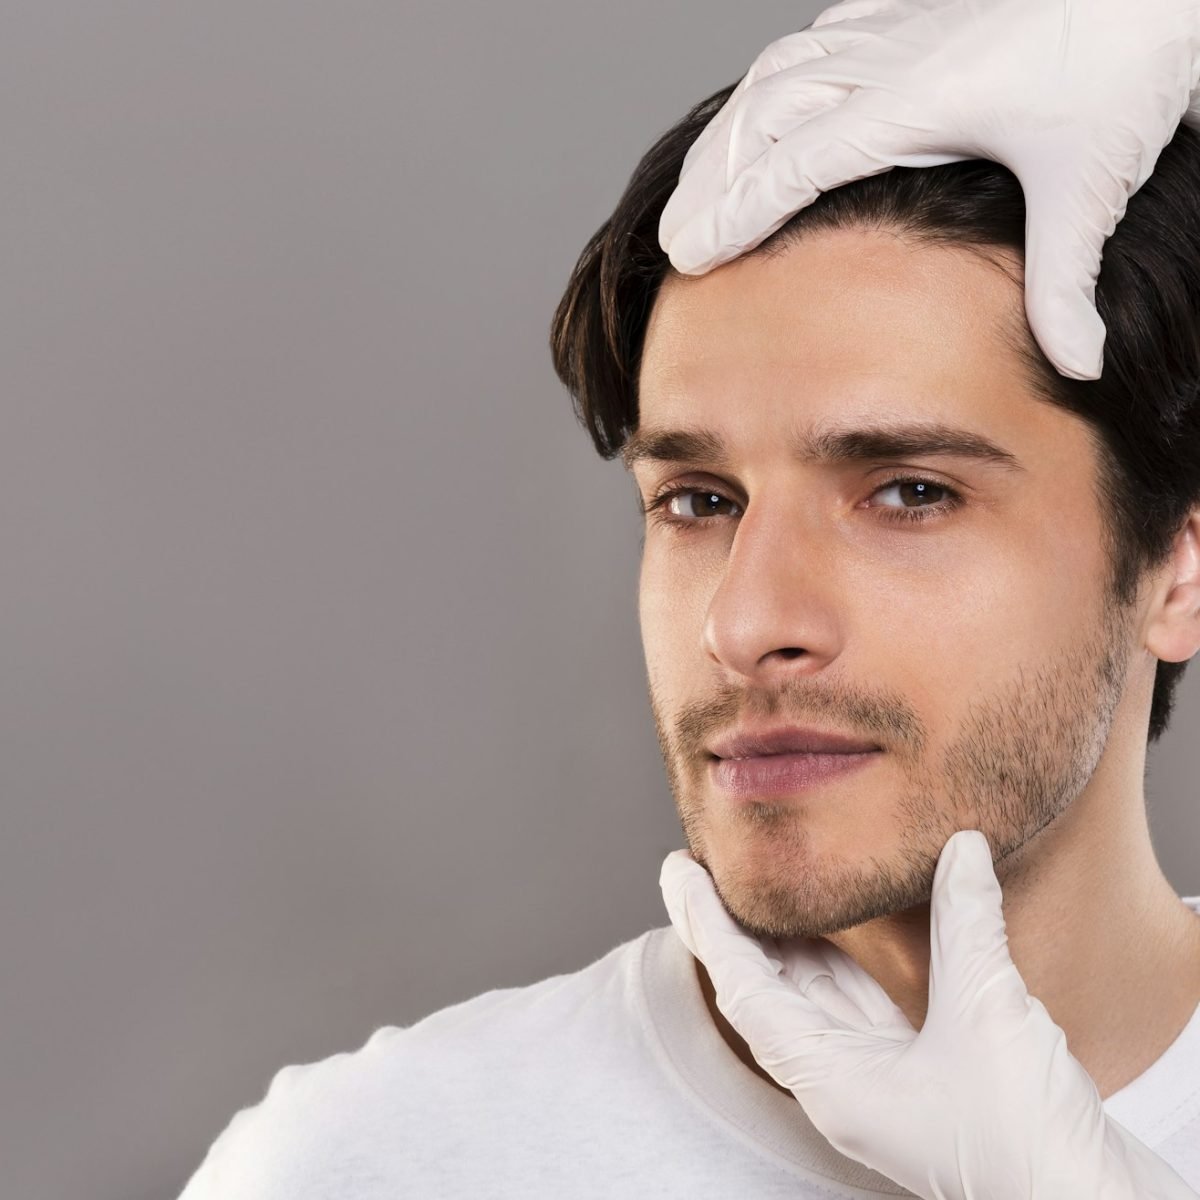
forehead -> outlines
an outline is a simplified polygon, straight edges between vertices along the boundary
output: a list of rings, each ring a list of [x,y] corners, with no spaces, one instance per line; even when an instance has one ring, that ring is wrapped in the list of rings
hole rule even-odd
[[[790,422],[809,411],[815,416],[843,415],[862,405],[875,414],[888,405],[932,418],[1004,408],[1011,420],[1015,405],[1033,406],[1035,399],[1015,340],[1027,336],[1021,282],[968,248],[922,244],[889,231],[851,229],[813,232],[778,255],[739,258],[700,277],[668,276],[657,296],[647,326],[639,372],[639,424],[721,413],[728,421],[775,415]]]

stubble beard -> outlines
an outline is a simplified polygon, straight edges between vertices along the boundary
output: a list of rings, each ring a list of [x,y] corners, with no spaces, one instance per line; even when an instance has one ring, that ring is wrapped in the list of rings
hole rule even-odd
[[[970,701],[955,737],[943,750],[929,754],[922,722],[898,700],[891,710],[849,725],[897,730],[898,737],[884,744],[903,789],[894,799],[868,795],[866,802],[880,806],[881,822],[894,825],[894,851],[883,857],[813,856],[808,829],[794,803],[753,802],[722,811],[707,779],[707,760],[694,750],[703,709],[691,705],[682,721],[670,727],[650,685],[650,702],[661,752],[688,849],[711,874],[724,905],[741,928],[758,937],[824,937],[875,918],[928,904],[937,860],[946,841],[956,829],[983,829],[999,864],[1026,845],[1070,807],[1089,782],[1101,758],[1124,690],[1130,647],[1129,611],[1110,601],[1070,645],[1033,669],[1018,665],[1015,677]],[[736,848],[743,837],[769,845],[770,855],[741,855]],[[785,697],[770,704],[779,721],[790,721]],[[734,697],[713,704],[723,713],[742,712]],[[849,708],[821,703],[829,715]],[[868,715],[862,701],[855,702],[856,715]],[[831,715],[824,724],[842,725]]]

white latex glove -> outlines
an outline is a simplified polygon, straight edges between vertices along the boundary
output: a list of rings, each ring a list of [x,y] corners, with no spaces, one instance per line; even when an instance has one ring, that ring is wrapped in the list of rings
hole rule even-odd
[[[676,189],[661,215],[658,238],[676,270],[700,275],[754,247],[825,190],[899,166],[922,167],[982,157],[1006,165],[1022,183],[1026,201],[1026,310],[1032,331],[1047,356],[1063,374],[1077,378],[1100,377],[1105,330],[1093,302],[1103,246],[1183,117],[1200,128],[1200,0],[844,0],[821,13],[809,28],[769,43],[687,153]]]
[[[727,913],[706,870],[685,850],[672,851],[664,861],[659,882],[674,929],[712,978],[717,1006],[773,1079],[793,1093],[813,1123],[835,1148],[928,1200],[1197,1200],[1198,1195],[1172,1168],[1104,1112],[1096,1085],[1067,1047],[1065,1034],[1027,989],[1008,952],[1001,893],[985,834],[969,829],[950,836],[940,856],[932,884],[928,1013],[919,1033],[873,978],[825,938],[761,940],[745,933]]]

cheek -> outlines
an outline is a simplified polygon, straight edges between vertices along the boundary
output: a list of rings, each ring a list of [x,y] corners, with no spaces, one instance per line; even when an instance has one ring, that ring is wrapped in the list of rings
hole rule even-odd
[[[1076,644],[1080,627],[1094,620],[1103,564],[1095,532],[1088,539],[1065,524],[1034,522],[1022,526],[1022,537],[963,543],[959,554],[928,553],[901,572],[874,569],[855,574],[854,592],[871,598],[866,606],[856,604],[855,627],[862,650],[853,659],[869,672],[876,663],[891,685],[903,689],[934,725],[938,714],[953,723],[957,709],[1009,682],[1020,687],[1022,677]]]
[[[719,581],[719,573],[699,569],[699,564],[690,562],[686,571],[671,556],[647,547],[642,559],[638,589],[639,620],[646,662],[654,674],[661,674],[672,666],[684,672],[694,671],[694,655],[700,651],[704,623],[712,594]]]

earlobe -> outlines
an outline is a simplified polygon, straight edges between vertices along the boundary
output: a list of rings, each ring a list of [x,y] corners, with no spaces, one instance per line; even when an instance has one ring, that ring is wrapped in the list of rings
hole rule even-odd
[[[1177,535],[1169,565],[1164,569],[1163,590],[1151,611],[1146,636],[1146,647],[1159,661],[1180,662],[1192,658],[1200,648],[1200,509],[1194,511]]]

